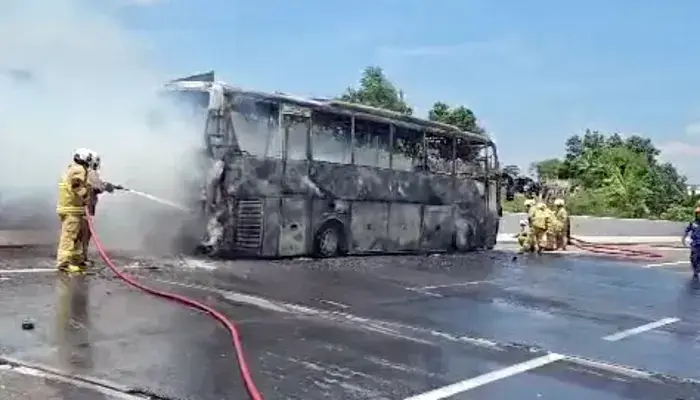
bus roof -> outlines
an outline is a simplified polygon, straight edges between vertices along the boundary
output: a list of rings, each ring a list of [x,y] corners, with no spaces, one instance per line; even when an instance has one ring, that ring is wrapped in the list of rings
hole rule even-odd
[[[164,85],[164,89],[171,91],[185,91],[204,92],[208,91],[211,84],[215,82],[221,85],[226,93],[240,94],[268,101],[282,101],[331,113],[359,116],[364,119],[393,124],[420,131],[425,130],[438,135],[462,137],[470,142],[493,145],[492,141],[486,134],[466,131],[461,130],[455,126],[399,113],[385,109],[331,99],[314,99],[297,96],[281,92],[270,93],[245,89],[214,80],[214,71],[206,73],[194,75],[172,81]]]

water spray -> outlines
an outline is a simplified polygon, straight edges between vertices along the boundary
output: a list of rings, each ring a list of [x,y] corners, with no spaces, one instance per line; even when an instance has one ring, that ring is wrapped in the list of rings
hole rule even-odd
[[[158,203],[164,205],[186,212],[191,212],[192,210],[184,206],[156,196],[143,192],[138,191],[124,187],[119,185],[115,185],[115,189],[130,193],[141,197]]]

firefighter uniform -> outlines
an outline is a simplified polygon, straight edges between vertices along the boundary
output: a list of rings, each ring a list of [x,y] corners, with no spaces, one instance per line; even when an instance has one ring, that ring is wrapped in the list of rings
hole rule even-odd
[[[556,248],[559,249],[565,250],[569,240],[569,231],[570,223],[568,211],[566,210],[564,200],[562,199],[556,199],[554,203],[556,208],[555,219],[557,227],[556,238]]]
[[[551,217],[547,207],[544,203],[539,203],[532,207],[533,211],[532,210],[531,225],[531,233],[532,231],[531,239],[533,243],[534,250],[540,253],[543,251],[546,246],[546,233],[551,224]]]
[[[82,237],[87,229],[87,223],[85,219],[85,207],[90,204],[91,189],[88,179],[88,164],[85,160],[90,157],[83,151],[76,151],[74,158],[75,162],[69,165],[59,184],[57,208],[56,210],[61,224],[60,236],[57,251],[57,265],[59,269],[66,269],[70,271],[77,271],[84,265],[85,259]]]

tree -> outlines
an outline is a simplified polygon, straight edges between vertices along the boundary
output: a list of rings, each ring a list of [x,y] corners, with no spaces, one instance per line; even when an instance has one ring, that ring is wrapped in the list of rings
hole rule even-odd
[[[479,125],[476,117],[472,110],[463,106],[460,106],[452,108],[448,105],[442,102],[435,102],[428,114],[428,119],[434,121],[452,125],[462,130],[482,134],[486,131]]]
[[[364,71],[359,83],[359,88],[349,87],[339,98],[343,101],[371,106],[386,109],[408,115],[412,115],[413,109],[403,100],[403,92],[397,88],[385,75],[382,69],[376,66],[368,66]]]
[[[683,219],[691,217],[694,200],[687,194],[685,177],[680,174],[672,164],[659,162],[658,157],[660,152],[653,144],[651,139],[636,135],[625,138],[618,134],[605,135],[596,130],[586,130],[582,136],[575,135],[567,139],[565,144],[566,152],[563,160],[551,159],[533,163],[530,169],[542,179],[567,179],[579,188],[578,193],[569,203],[572,212],[593,215],[605,215],[623,217],[641,217]]]
[[[558,179],[560,175],[560,172],[563,167],[563,163],[560,159],[555,158],[549,159],[538,162],[532,163],[530,167],[530,171],[539,181],[545,180]]]

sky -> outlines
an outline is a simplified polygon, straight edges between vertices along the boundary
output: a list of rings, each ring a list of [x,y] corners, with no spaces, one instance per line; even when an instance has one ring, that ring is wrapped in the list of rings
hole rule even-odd
[[[435,100],[471,108],[498,142],[502,163],[526,166],[534,160],[563,156],[565,138],[589,128],[626,135],[636,134],[651,137],[666,159],[672,161],[694,183],[700,183],[700,171],[693,167],[700,153],[700,34],[697,26],[700,2],[688,0],[665,2],[654,0],[617,1],[591,0],[584,2],[552,0],[364,0],[342,1],[314,0],[283,1],[205,0],[112,0],[119,22],[149,45],[152,57],[173,77],[213,69],[226,82],[245,87],[315,96],[333,96],[357,82],[364,67],[378,64],[401,89],[420,116],[425,114]]]

